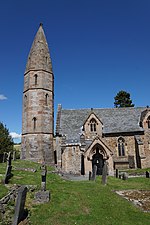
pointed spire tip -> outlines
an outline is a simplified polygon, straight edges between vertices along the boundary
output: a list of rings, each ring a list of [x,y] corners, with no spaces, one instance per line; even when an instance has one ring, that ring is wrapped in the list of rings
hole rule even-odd
[[[43,23],[40,23],[40,27],[43,27]]]

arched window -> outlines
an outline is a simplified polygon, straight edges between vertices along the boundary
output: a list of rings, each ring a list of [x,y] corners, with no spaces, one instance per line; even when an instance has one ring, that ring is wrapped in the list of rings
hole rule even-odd
[[[46,57],[46,64],[48,64],[48,57],[46,55],[45,59]]]
[[[90,131],[92,132],[96,132],[96,121],[93,117],[90,121]]]
[[[150,115],[147,119],[148,128],[150,128]]]
[[[36,127],[36,122],[37,120],[35,116],[33,119],[33,128],[35,131]]]
[[[36,74],[34,75],[35,81],[35,85],[37,85],[37,81],[38,75]]]
[[[27,96],[25,94],[24,99],[24,107],[28,106],[27,105]]]
[[[123,138],[121,136],[118,140],[118,155],[121,156],[125,156],[125,142]]]
[[[49,95],[47,93],[45,96],[45,104],[48,105],[48,99]]]

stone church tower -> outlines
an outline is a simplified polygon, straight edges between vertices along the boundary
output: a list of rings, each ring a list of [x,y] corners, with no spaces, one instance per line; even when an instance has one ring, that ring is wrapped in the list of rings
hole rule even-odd
[[[25,71],[24,76],[23,106],[22,129],[22,135],[21,158],[26,159],[38,162],[44,162],[50,164],[54,164],[53,138],[54,128],[54,79],[51,60],[48,46],[45,35],[43,30],[42,23],[40,26],[35,37],[29,54]]]

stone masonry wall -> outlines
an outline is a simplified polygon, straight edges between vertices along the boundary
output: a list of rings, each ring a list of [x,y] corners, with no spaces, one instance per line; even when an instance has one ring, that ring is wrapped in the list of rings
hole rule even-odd
[[[81,156],[79,146],[72,146],[74,145],[70,146],[66,147],[66,148],[62,156],[62,170],[68,173],[79,174],[81,173]]]
[[[22,136],[22,145],[21,158],[24,159],[31,160],[37,162],[41,162],[39,163],[45,162],[49,164],[51,162],[53,162],[54,155],[53,148],[53,143],[51,142],[52,138],[52,136],[48,134],[27,134],[29,135]]]

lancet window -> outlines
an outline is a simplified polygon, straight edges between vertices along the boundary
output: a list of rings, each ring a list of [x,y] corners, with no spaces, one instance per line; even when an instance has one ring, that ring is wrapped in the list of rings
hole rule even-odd
[[[33,127],[34,131],[36,128],[36,124],[37,120],[35,116],[33,119]]]
[[[47,93],[45,96],[45,104],[48,105],[48,99],[49,95]]]
[[[96,124],[97,124],[95,119],[93,117],[90,121],[90,131],[92,132],[96,132]]]
[[[125,142],[123,138],[121,136],[118,140],[118,155],[121,156],[125,156]]]
[[[35,81],[35,85],[37,85],[37,81],[38,75],[36,74],[34,75]]]

